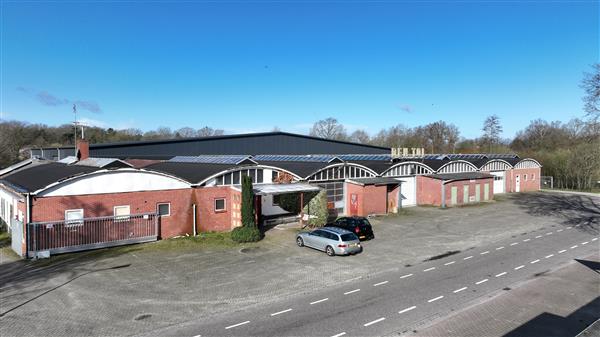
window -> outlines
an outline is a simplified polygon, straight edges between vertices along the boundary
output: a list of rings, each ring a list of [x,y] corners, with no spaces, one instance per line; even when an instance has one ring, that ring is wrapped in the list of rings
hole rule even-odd
[[[524,181],[527,181],[527,176],[528,178],[527,174],[524,174],[523,177],[524,177]]]
[[[161,203],[157,204],[157,212],[159,216],[170,216],[170,203]]]
[[[226,199],[224,198],[217,198],[219,199],[215,199],[215,212],[219,212],[226,211],[226,202],[225,204]]]
[[[535,174],[531,174],[531,179],[532,181],[535,180]]]
[[[113,209],[114,216],[116,221],[125,221],[130,219],[129,214],[130,216],[130,206],[128,205],[124,205],[122,206],[115,206]]]
[[[83,220],[84,214],[83,209],[74,209],[70,210],[66,210],[65,213],[65,223],[66,227],[73,226],[83,225]]]
[[[272,180],[273,182],[277,181],[279,174],[279,172],[274,170],[272,172]]]

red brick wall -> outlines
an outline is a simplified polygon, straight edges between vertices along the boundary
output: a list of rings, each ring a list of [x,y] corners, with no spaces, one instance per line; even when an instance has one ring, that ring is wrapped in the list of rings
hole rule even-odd
[[[475,197],[476,191],[476,184],[480,184],[479,201],[484,203],[484,195],[485,189],[484,184],[489,184],[489,200],[493,200],[493,178],[487,178],[485,179],[477,179],[473,181],[469,180],[451,182],[446,184],[445,187],[446,191],[445,192],[446,206],[450,206],[451,204],[452,193],[451,190],[453,186],[457,187],[457,205],[461,205],[464,204],[464,185],[469,185],[469,193],[468,197]]]
[[[416,197],[417,201],[417,205],[434,205],[441,206],[441,181],[439,180],[423,176],[417,176],[416,181],[417,187],[416,185],[417,193]]]
[[[397,207],[397,199],[398,187],[388,192],[388,189],[386,185],[380,186],[369,185],[363,186],[350,183],[345,183],[346,187],[346,211],[347,215],[351,215],[366,216],[370,214],[385,214],[387,209],[387,205],[391,204]],[[358,212],[354,214],[352,213],[351,200],[351,194],[357,194],[358,198]],[[386,204],[386,195],[387,199],[388,204]]]
[[[525,168],[521,169],[512,169],[513,180],[511,192],[515,192],[516,182],[516,175],[520,175],[520,192],[535,191],[540,190],[541,186],[540,178],[541,174],[541,168]],[[525,175],[527,175],[527,180],[525,180]]]
[[[233,221],[241,221],[241,205],[240,207],[241,196],[239,192],[229,187],[219,186],[221,187],[207,187],[195,189],[195,196],[197,207],[197,223],[199,232],[214,231],[228,231],[235,227]],[[226,211],[215,211],[214,204],[216,198],[226,198]]]
[[[41,197],[33,199],[32,206],[32,222],[63,220],[65,216],[64,211],[70,209],[84,209],[84,217],[114,216],[113,206],[129,205],[131,214],[156,212],[158,203],[170,203],[170,215],[161,217],[160,228],[160,238],[167,238],[192,232],[192,196],[191,189],[179,189],[177,190],[149,191],[123,193],[69,196]]]
[[[347,215],[354,215],[363,216],[363,206],[364,198],[363,187],[359,185],[350,183],[345,183],[346,195],[345,194],[346,202],[346,211]],[[358,211],[355,213],[353,213],[351,203],[351,194],[356,194],[358,198]]]
[[[398,207],[398,195],[401,187],[397,186],[396,187],[388,189],[388,212],[393,213],[397,213]]]

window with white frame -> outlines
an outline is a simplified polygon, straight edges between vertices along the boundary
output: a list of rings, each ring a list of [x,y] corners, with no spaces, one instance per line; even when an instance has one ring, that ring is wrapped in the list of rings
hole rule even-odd
[[[224,198],[216,198],[215,201],[215,207],[214,205],[215,212],[221,212],[226,211],[226,199]]]
[[[72,209],[70,210],[65,210],[65,224],[67,227],[72,226],[76,226],[83,225],[84,212],[83,209]]]
[[[157,206],[157,212],[159,216],[170,216],[170,203],[158,203]]]
[[[130,206],[128,205],[124,205],[120,206],[117,206],[113,207],[113,211],[114,215],[116,221],[125,221],[130,219]]]

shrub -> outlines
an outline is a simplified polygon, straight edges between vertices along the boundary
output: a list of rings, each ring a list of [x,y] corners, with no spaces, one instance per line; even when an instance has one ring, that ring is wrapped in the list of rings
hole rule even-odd
[[[327,222],[329,213],[327,206],[327,195],[326,191],[322,190],[314,197],[310,201],[304,208],[304,212],[309,215],[309,225],[312,227],[320,227],[324,226]]]
[[[238,227],[234,229],[231,233],[231,240],[238,242],[256,242],[262,239],[262,234],[258,228],[249,226],[241,226],[243,227]]]
[[[241,211],[242,223],[244,227],[251,227],[256,228],[255,218],[254,199],[254,194],[252,184],[252,178],[244,175],[242,178],[242,198]]]

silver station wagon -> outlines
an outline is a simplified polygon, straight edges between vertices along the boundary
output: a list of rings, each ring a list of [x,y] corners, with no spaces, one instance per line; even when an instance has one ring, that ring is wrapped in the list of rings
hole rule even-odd
[[[328,227],[326,228],[322,228],[309,232],[302,232],[297,235],[296,242],[299,247],[305,246],[324,251],[330,256],[355,254],[361,252],[362,250],[359,239],[354,233],[344,229],[333,227]]]

